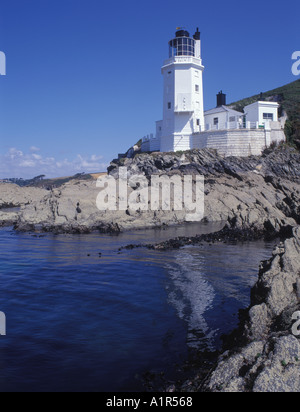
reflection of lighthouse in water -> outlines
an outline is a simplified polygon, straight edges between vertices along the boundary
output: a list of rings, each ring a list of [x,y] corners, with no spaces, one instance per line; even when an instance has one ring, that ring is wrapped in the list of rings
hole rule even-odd
[[[191,146],[191,135],[204,129],[203,85],[202,73],[204,69],[201,58],[201,44],[200,33],[198,29],[193,37],[185,30],[181,29],[176,32],[176,37],[169,42],[169,58],[164,64],[162,68],[162,72],[164,79],[163,118],[161,125],[161,151],[168,151],[189,150]]]
[[[215,350],[215,339],[216,332],[210,329],[205,319],[204,315],[207,310],[211,309],[215,294],[213,287],[207,281],[203,276],[199,267],[199,260],[196,261],[191,254],[183,250],[177,255],[175,265],[171,265],[167,267],[171,282],[167,289],[169,302],[176,310],[179,318],[186,322],[188,329],[187,343],[189,347],[198,348],[202,346],[206,349]]]

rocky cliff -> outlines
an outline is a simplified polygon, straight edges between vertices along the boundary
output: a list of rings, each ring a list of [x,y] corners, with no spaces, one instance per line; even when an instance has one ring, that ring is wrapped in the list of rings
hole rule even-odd
[[[118,178],[119,166],[127,167],[129,177],[136,175],[146,176],[150,180],[152,175],[205,175],[205,221],[210,222],[225,221],[233,228],[252,229],[278,234],[284,227],[297,225],[300,221],[299,213],[300,201],[300,154],[290,149],[282,149],[275,152],[271,152],[260,157],[238,158],[223,158],[214,151],[204,150],[184,153],[168,154],[159,153],[138,155],[133,159],[123,159],[113,162],[108,171],[110,176]],[[186,221],[186,210],[178,211],[147,211],[127,209],[123,211],[101,212],[96,208],[96,199],[99,192],[94,179],[82,181],[78,179],[67,183],[60,188],[32,194],[29,204],[22,203],[22,209],[15,217],[14,222],[16,230],[32,230],[66,232],[117,231],[139,228],[179,224]],[[14,185],[6,185],[7,204],[21,204],[13,201],[15,190]],[[134,187],[129,190],[133,192],[138,189]]]
[[[300,227],[294,229],[292,238],[286,240],[284,244],[280,244],[274,251],[272,258],[268,261],[261,264],[259,279],[252,291],[251,304],[249,309],[241,313],[241,321],[240,328],[228,337],[224,343],[232,349],[224,352],[220,358],[216,367],[210,375],[201,389],[216,392],[300,392],[300,340],[292,334],[293,314],[300,310]]]

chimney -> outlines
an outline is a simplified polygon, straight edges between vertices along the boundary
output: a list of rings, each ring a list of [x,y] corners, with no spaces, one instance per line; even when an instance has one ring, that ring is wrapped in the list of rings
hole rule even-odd
[[[197,30],[194,35],[194,37],[193,35],[194,40],[200,40],[201,38],[201,33],[199,32],[199,28],[197,28]]]
[[[220,91],[217,96],[217,107],[226,106],[226,94],[225,94],[221,91]]]

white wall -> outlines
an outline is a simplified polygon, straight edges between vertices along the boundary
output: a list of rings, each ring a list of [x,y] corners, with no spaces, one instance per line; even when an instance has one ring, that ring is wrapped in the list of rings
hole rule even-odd
[[[201,59],[201,40],[196,40],[195,43],[195,57],[199,59]]]
[[[160,151],[163,152],[173,152],[175,151],[174,140],[174,134],[167,136],[162,136],[161,138],[160,147]]]
[[[246,115],[246,121],[251,122],[259,122],[259,118],[258,105],[256,104],[253,105],[245,106],[244,111]]]
[[[144,152],[150,152],[150,140],[143,140],[141,147],[141,151]]]
[[[156,124],[156,137],[157,139],[161,139],[162,133],[163,121],[161,120],[162,121],[157,121]]]
[[[220,108],[220,110],[221,111],[210,114],[211,113],[205,113],[205,130],[215,130],[234,129],[238,128],[238,124],[243,124],[243,115],[242,113],[238,114],[238,112],[227,110]],[[215,119],[218,119],[218,123],[217,125],[213,124]]]
[[[162,132],[162,136],[168,136],[173,133],[174,125],[174,116],[175,96],[174,92],[175,90],[174,86],[175,82],[174,67],[166,67],[163,71],[164,82],[163,103],[163,113]],[[168,108],[168,103],[171,103],[171,109]]]
[[[270,120],[269,120],[264,119],[264,113],[267,113],[273,115],[273,120],[271,120],[277,122],[278,120],[278,107],[263,106],[259,106],[259,124],[265,124],[268,122],[270,122]]]
[[[266,134],[265,130],[252,130],[242,129],[240,130],[208,131],[200,134],[194,135],[192,141],[192,147],[195,149],[209,148],[218,150],[221,155],[228,156],[235,156],[244,157],[252,155],[260,155],[266,147]]]
[[[194,130],[198,131],[201,130],[203,131],[205,127],[204,112],[203,86],[203,72],[204,68],[203,65],[201,69],[194,67],[192,71],[193,81],[192,89],[193,89],[192,103],[194,111],[193,120],[194,126]],[[199,91],[196,91],[196,85],[199,86]],[[199,125],[197,125],[197,121],[199,121]]]
[[[214,119],[218,117],[218,121],[219,125],[225,125],[227,122],[227,112],[225,111],[221,111],[218,113],[210,114],[206,115],[205,113],[205,125],[206,129],[215,127],[214,126]]]
[[[150,140],[150,151],[152,152],[156,151],[160,151],[160,148],[161,142],[159,138],[154,138]]]

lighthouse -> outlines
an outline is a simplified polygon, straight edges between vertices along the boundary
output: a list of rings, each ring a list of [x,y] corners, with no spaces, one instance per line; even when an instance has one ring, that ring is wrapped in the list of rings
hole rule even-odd
[[[204,130],[203,83],[203,74],[204,68],[201,57],[201,36],[198,28],[193,37],[184,29],[181,28],[176,31],[175,38],[169,41],[169,59],[165,61],[162,70],[164,88],[163,95],[163,120],[160,124],[160,150],[163,152],[172,152],[192,149],[192,137],[194,133],[198,133]]]
[[[204,67],[202,63],[201,48],[201,35],[198,28],[193,37],[183,28],[178,28],[173,39],[169,41],[169,58],[164,63],[162,68],[163,82],[163,120],[157,121],[155,138],[152,133],[142,139],[141,152],[170,152],[187,151],[193,149],[201,150],[207,148],[217,150],[222,156],[238,156],[261,155],[263,151],[273,143],[277,144],[286,140],[282,122],[278,120],[278,112],[279,104],[275,102],[256,101],[245,107],[242,113],[226,105],[226,95],[221,91],[217,96],[217,107],[204,112],[203,95],[203,75]]]

